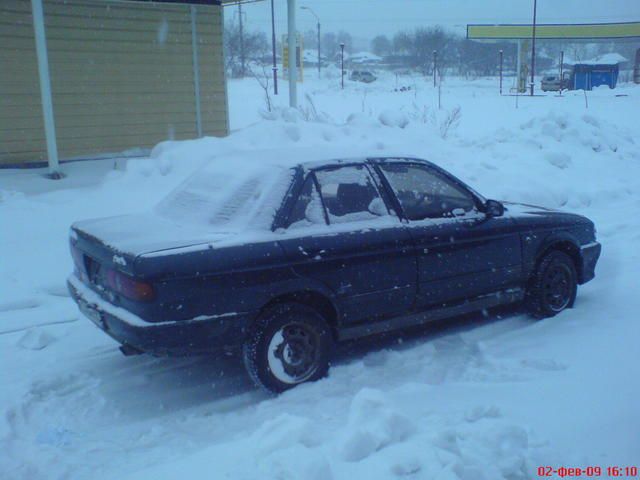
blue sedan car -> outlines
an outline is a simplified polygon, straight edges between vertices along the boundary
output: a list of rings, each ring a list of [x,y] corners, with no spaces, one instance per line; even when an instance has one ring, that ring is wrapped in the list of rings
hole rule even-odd
[[[226,351],[241,351],[248,373],[256,383],[273,392],[281,392],[303,382],[315,380],[327,375],[333,343],[390,331],[500,305],[524,301],[532,316],[550,317],[573,305],[578,286],[592,279],[600,250],[593,223],[585,217],[538,207],[488,200],[438,166],[415,157],[368,157],[302,162],[279,160],[214,161],[207,164],[149,213],[83,221],[72,225],[70,242],[75,268],[67,283],[83,314],[119,343],[124,354],[187,355]]]

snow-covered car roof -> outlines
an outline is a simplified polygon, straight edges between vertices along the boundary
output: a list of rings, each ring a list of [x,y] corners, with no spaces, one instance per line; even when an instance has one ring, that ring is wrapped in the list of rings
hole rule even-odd
[[[234,153],[208,159],[188,178],[158,204],[154,212],[161,217],[183,224],[215,227],[230,231],[238,231],[250,229],[269,230],[292,181],[295,167],[302,164],[310,168],[321,166],[327,164],[365,160],[367,155],[340,155],[336,152],[331,153],[323,149],[281,149]]]

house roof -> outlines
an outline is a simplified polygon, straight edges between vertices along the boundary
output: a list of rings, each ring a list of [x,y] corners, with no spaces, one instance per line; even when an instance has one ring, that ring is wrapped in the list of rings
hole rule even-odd
[[[628,62],[628,59],[617,53],[610,53],[606,54],[600,55],[591,59],[583,60],[570,58],[572,57],[565,56],[563,64],[571,64],[594,65],[617,65],[622,64]]]

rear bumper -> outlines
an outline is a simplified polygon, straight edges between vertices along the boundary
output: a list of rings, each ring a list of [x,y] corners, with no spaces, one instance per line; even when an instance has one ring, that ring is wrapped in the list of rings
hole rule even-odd
[[[580,247],[582,260],[581,277],[579,283],[583,284],[589,281],[595,277],[595,267],[601,253],[601,244],[598,242],[593,242],[588,244],[587,244]]]
[[[143,352],[159,356],[181,356],[236,351],[242,344],[246,328],[253,317],[249,314],[228,314],[200,319],[155,323],[147,322],[128,311],[109,303],[84,285],[76,276],[72,275],[67,282],[69,292],[83,314],[97,326],[122,345]]]

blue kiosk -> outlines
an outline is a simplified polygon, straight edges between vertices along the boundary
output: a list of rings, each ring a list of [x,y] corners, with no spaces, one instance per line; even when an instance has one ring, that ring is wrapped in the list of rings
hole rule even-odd
[[[603,85],[607,85],[611,89],[615,88],[619,73],[619,68],[618,64],[578,64],[573,65],[570,75],[569,82],[569,89],[574,90],[582,89],[587,90]]]

